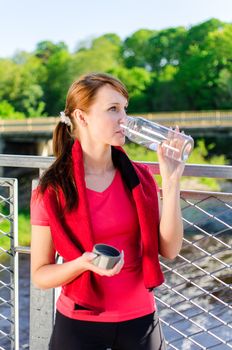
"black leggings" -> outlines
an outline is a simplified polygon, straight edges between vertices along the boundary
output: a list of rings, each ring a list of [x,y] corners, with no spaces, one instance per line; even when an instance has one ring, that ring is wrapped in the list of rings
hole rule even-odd
[[[165,343],[158,317],[154,313],[128,321],[118,322],[95,322],[75,320],[67,317],[57,311],[55,324],[52,336],[50,341],[49,350],[105,350],[109,349],[114,350],[166,350]]]

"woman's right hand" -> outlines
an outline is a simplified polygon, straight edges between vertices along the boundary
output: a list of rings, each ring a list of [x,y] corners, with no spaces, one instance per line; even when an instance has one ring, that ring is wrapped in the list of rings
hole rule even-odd
[[[99,276],[104,276],[111,277],[118,274],[121,270],[124,264],[124,252],[122,251],[120,260],[112,269],[108,269],[100,268],[94,265],[92,262],[96,257],[97,256],[96,254],[91,252],[87,252],[83,253],[81,257],[78,258],[80,262],[85,270],[89,270],[95,273],[101,275]]]
[[[113,269],[107,270],[96,267],[91,261],[95,258],[95,254],[88,252],[86,252],[78,258],[59,264],[55,263],[55,249],[52,238],[51,231],[49,226],[44,226],[32,225],[31,252],[31,274],[34,285],[38,288],[44,289],[55,288],[69,283],[86,271],[90,270],[102,276],[114,276],[120,272],[124,264],[123,251],[122,253],[122,257],[118,264]]]

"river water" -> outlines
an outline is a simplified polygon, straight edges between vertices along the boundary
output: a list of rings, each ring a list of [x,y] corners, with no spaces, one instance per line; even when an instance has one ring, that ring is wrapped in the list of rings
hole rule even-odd
[[[180,331],[188,335],[190,335],[196,332],[196,337],[192,337],[198,343],[203,344],[201,347],[185,339],[181,338],[176,331],[164,325],[163,328],[165,336],[168,341],[174,342],[175,348],[179,350],[191,350],[206,349],[211,346],[216,350],[230,350],[229,346],[218,342],[208,334],[197,333],[197,327],[194,322],[196,322],[207,329],[211,329],[213,333],[228,341],[232,338],[232,332],[228,327],[222,326],[216,319],[204,313],[199,313],[198,306],[206,309],[214,315],[231,325],[232,315],[232,310],[225,307],[210,295],[200,294],[198,289],[191,286],[187,282],[183,283],[182,278],[172,273],[166,273],[166,284],[176,286],[176,290],[187,298],[193,298],[196,292],[196,299],[192,299],[196,306],[190,305],[184,300],[178,305],[178,295],[167,290],[165,286],[157,290],[156,295],[165,303],[180,306],[175,307],[177,311],[182,313],[187,317],[192,317],[193,324],[166,307],[164,307],[162,303],[158,302],[159,311],[160,315],[165,321],[170,323]],[[20,274],[19,287],[20,343],[20,350],[29,349],[29,309],[30,287],[30,278],[29,255],[20,255],[19,274]],[[222,299],[227,303],[231,304],[232,299],[231,290],[224,288],[213,294]],[[0,338],[0,349],[10,350],[10,339]],[[0,304],[0,313],[7,317],[11,317],[8,304]],[[1,318],[0,323],[0,329],[8,334],[10,330],[9,322]],[[223,270],[223,278],[226,283],[232,283],[232,275],[231,270]],[[219,256],[221,260],[231,264],[231,252],[226,251]],[[183,265],[183,272],[186,278],[192,278],[196,273],[196,269],[188,267],[188,273],[184,272],[185,267]],[[1,288],[1,298],[10,300],[10,291],[6,288]],[[0,279],[9,284],[9,273],[4,270],[0,272]],[[209,292],[217,287],[217,281],[211,280],[207,287]],[[232,236],[228,233],[220,238],[232,245]],[[186,250],[183,246],[185,257],[193,256],[194,252],[188,247]],[[203,259],[202,268],[210,269],[210,266],[205,266],[206,263]],[[210,270],[215,271],[214,261]],[[4,265],[9,265],[9,261],[4,261]],[[173,349],[169,345],[167,349]],[[199,285],[202,286],[201,282],[199,279]],[[175,263],[170,262],[169,266]]]

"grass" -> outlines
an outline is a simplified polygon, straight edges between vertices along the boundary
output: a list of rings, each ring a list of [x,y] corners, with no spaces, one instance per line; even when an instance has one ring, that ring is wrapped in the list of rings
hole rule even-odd
[[[19,244],[23,246],[29,246],[30,244],[31,227],[30,226],[30,217],[29,210],[23,210],[19,212],[18,219]],[[4,209],[0,211],[0,235],[3,232],[7,234],[1,237],[0,238],[0,246],[1,248],[9,250],[10,248],[10,241],[12,229],[12,223],[7,214],[6,217],[1,216],[3,211],[4,213]]]

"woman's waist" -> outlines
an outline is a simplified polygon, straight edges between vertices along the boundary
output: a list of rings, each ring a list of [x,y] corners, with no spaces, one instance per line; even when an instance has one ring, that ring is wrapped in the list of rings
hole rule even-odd
[[[124,295],[125,291],[132,295],[139,286],[145,289],[143,277],[143,273],[142,269],[141,260],[136,263],[125,264],[121,270],[120,273],[111,277],[103,276],[101,278],[101,286],[105,296],[109,296],[110,298],[114,298],[114,296],[119,296]]]
[[[150,308],[154,303],[154,298],[153,293],[151,293],[145,288],[142,274],[141,270],[139,271],[131,272],[127,270],[121,271],[119,274],[111,277],[101,277],[101,297],[99,294],[99,305],[103,306],[104,312],[117,313],[123,313],[127,314],[136,307],[141,311]],[[64,295],[64,290],[62,290],[59,300],[59,305],[61,301],[70,310],[74,310],[76,314],[81,314],[85,313],[92,314],[91,310],[85,308],[83,309],[79,307],[75,307],[75,302],[68,297],[69,296]]]

